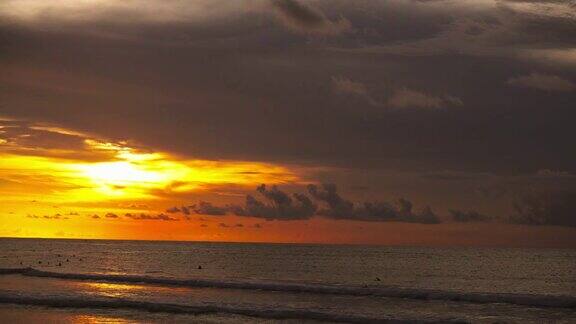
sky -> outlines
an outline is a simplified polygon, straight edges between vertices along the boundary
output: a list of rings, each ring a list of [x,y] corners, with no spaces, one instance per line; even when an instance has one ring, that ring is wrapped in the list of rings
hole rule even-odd
[[[27,237],[428,245],[576,247],[576,127],[576,3],[562,0],[285,0],[132,0],[119,2],[110,0],[5,0],[0,3],[0,236]]]

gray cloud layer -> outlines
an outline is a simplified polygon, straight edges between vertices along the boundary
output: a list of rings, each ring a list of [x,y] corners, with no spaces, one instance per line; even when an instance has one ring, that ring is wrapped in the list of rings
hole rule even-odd
[[[130,139],[154,149],[200,158],[257,160],[345,168],[353,172],[433,174],[452,169],[463,174],[488,174],[511,177],[547,169],[576,173],[576,152],[571,148],[574,136],[576,61],[574,4],[568,1],[506,1],[502,0],[422,1],[397,0],[233,1],[216,0],[180,1],[80,2],[62,6],[62,2],[13,0],[0,2],[0,116],[50,123],[116,140]],[[71,148],[82,144],[77,138],[4,122],[0,138],[15,144],[46,148]],[[280,211],[262,207],[258,202],[271,204],[268,198],[253,198],[248,207],[274,218],[290,218],[310,210],[305,201],[290,195],[291,203]],[[481,184],[486,196],[498,197],[506,184]],[[218,206],[197,204],[194,208],[202,212],[222,213]],[[332,173],[312,180],[336,182]],[[386,206],[361,207],[384,213]]]
[[[350,29],[350,22],[340,16],[335,22],[328,19],[319,11],[311,7],[304,2],[293,0],[272,0],[272,4],[276,7],[283,21],[290,27],[298,31],[301,31],[306,33],[325,34],[337,34]]]

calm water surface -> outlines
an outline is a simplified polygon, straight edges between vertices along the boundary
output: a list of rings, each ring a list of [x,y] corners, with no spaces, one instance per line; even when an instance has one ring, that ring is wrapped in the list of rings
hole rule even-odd
[[[310,321],[377,322],[390,319],[401,320],[538,323],[545,320],[555,322],[576,323],[576,250],[526,249],[388,247],[364,246],[208,243],[109,241],[1,239],[0,269],[35,268],[17,273],[6,273],[0,276],[0,314],[5,318],[19,318],[34,321],[34,316],[56,318],[61,322],[82,322],[88,317],[93,322],[116,322],[111,319],[140,322],[207,322]],[[63,304],[69,307],[53,309]]]

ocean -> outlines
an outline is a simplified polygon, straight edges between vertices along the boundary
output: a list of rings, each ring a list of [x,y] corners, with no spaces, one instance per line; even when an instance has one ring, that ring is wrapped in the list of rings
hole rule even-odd
[[[501,248],[453,248],[278,244],[79,240],[22,239],[0,239],[0,322],[5,323],[255,323],[316,323],[331,322],[354,323],[468,323],[576,323],[576,250]]]

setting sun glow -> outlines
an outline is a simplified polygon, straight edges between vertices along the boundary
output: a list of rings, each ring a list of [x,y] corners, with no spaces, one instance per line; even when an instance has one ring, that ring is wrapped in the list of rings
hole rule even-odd
[[[36,236],[45,237],[62,236],[70,229],[75,228],[80,238],[89,235],[107,235],[99,232],[97,219],[104,218],[106,222],[116,222],[105,226],[108,233],[114,230],[114,224],[124,223],[128,224],[133,221],[130,217],[121,217],[117,215],[138,215],[147,219],[157,219],[164,210],[174,204],[189,204],[218,185],[219,193],[226,195],[222,188],[230,185],[253,189],[260,183],[287,183],[298,182],[299,178],[290,170],[282,166],[263,163],[240,161],[219,161],[182,159],[163,152],[156,152],[134,147],[126,142],[114,142],[99,140],[78,132],[56,127],[32,126],[27,129],[50,135],[65,136],[79,141],[81,149],[74,152],[65,148],[51,150],[47,152],[37,147],[28,147],[16,142],[6,140],[0,143],[0,169],[4,175],[0,189],[3,201],[0,211],[10,216],[10,221],[3,222],[1,230],[17,236]],[[89,228],[85,233],[81,228]],[[147,230],[139,228],[139,233]]]

